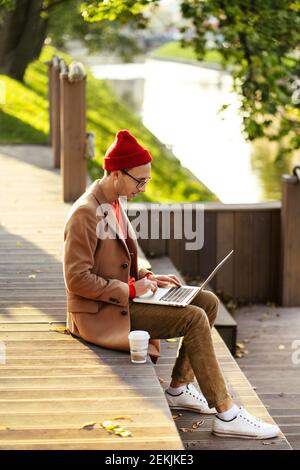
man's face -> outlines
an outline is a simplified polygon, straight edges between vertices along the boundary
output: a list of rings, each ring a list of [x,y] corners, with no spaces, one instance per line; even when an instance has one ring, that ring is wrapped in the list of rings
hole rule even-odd
[[[145,192],[146,188],[146,184],[141,184],[144,182],[151,176],[151,163],[147,163],[147,164],[125,170],[127,172],[125,173],[119,170],[120,171],[113,172],[114,184],[118,194],[121,196],[125,196],[129,199],[132,199],[137,194],[141,192]]]

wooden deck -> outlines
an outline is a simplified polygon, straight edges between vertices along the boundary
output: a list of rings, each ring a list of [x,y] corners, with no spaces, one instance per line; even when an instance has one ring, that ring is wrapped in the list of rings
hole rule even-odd
[[[51,169],[50,149],[46,147],[28,147],[24,157],[24,147],[6,148],[2,146],[0,150],[0,215],[0,338],[6,349],[6,361],[0,367],[0,449],[184,449],[151,361],[142,366],[130,364],[129,354],[102,349],[63,333],[59,329],[65,327],[66,305],[61,262],[63,234],[62,227],[70,205],[60,202],[61,185],[59,172]],[[120,415],[131,415],[132,419],[119,420],[120,424],[132,432],[132,437],[122,437],[110,434],[100,426],[99,422]],[[97,423],[91,430],[80,429],[84,424],[93,422]]]
[[[273,418],[281,428],[293,449],[300,450],[300,363],[296,364],[300,359],[300,308],[289,308],[261,306],[243,307],[235,313],[235,317],[238,322],[238,340],[243,343],[248,354],[237,360],[240,367],[256,389],[257,393]],[[291,361],[294,353],[296,361]],[[299,342],[293,345],[294,340]]]

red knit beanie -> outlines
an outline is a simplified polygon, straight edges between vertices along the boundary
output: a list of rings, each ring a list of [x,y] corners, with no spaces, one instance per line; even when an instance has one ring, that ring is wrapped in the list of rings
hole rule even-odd
[[[144,147],[140,145],[132,134],[127,130],[119,130],[117,133],[114,141],[107,150],[104,159],[103,166],[105,170],[113,171],[140,166],[152,161],[152,158],[150,154]]]

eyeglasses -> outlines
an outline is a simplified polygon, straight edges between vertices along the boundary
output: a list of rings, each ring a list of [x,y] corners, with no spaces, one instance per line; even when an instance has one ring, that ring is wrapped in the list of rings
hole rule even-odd
[[[130,174],[125,170],[121,170],[122,172],[123,173],[135,180],[138,184],[136,186],[137,189],[140,189],[149,182],[152,178],[150,177],[143,179],[143,180],[135,178],[135,177]]]

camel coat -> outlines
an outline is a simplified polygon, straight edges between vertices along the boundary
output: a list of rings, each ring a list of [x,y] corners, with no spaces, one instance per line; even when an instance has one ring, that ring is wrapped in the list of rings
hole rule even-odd
[[[120,214],[125,228],[129,232],[126,242],[117,221],[113,207],[107,202],[101,186],[102,179],[95,181],[73,205],[68,215],[64,228],[63,268],[67,299],[67,326],[72,334],[105,348],[125,351],[129,351],[128,335],[130,331],[130,320],[128,274],[140,280],[149,271],[138,268],[137,244],[136,236],[124,209],[120,201]],[[148,353],[154,363],[160,355],[160,341],[156,339],[150,339]]]

